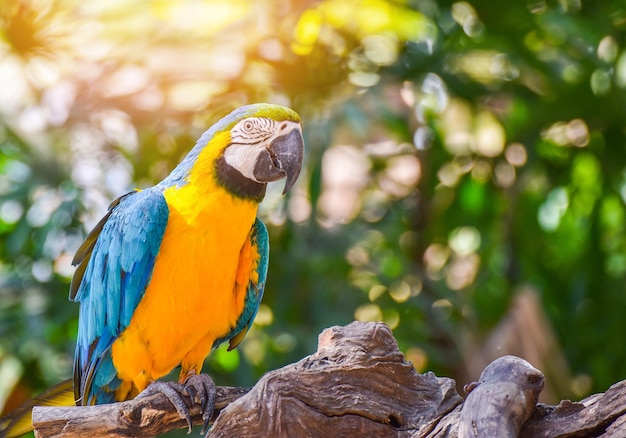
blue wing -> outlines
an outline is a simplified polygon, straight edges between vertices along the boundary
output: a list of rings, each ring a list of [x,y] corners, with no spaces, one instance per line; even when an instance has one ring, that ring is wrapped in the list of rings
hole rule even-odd
[[[148,285],[168,220],[169,210],[161,191],[153,189],[132,192],[119,198],[111,204],[109,212],[95,227],[78,250],[72,264],[78,265],[70,290],[70,299],[80,302],[80,311],[77,343],[74,364],[74,390],[77,403],[83,405],[115,401],[114,392],[119,384],[111,357],[110,349],[117,336],[129,325],[130,320]]]
[[[229,343],[229,351],[235,348],[243,339],[257,314],[259,306],[263,296],[267,274],[269,258],[269,238],[267,230],[263,222],[257,218],[250,232],[249,238],[253,249],[255,249],[258,255],[257,263],[253,268],[257,274],[257,281],[250,280],[247,289],[245,302],[243,311],[231,332],[224,337],[219,339],[214,343],[214,347],[216,347],[228,339]]]

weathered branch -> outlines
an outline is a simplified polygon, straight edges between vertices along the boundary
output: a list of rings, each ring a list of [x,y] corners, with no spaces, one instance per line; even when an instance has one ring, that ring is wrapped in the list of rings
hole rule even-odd
[[[495,361],[485,369],[479,382],[468,386],[471,391],[464,406],[452,379],[436,377],[433,373],[418,374],[410,363],[405,361],[389,328],[382,323],[353,323],[347,326],[327,329],[320,335],[318,351],[298,362],[266,374],[246,395],[246,389],[219,387],[215,416],[221,410],[209,433],[209,437],[255,436],[282,437],[368,436],[406,438],[437,438],[515,436],[528,415],[532,414],[519,433],[519,437],[626,437],[626,381],[615,385],[604,394],[597,394],[578,403],[562,402],[557,408],[535,404],[543,382],[541,373],[519,358],[508,356]],[[153,436],[185,425],[167,399],[159,394],[149,397],[111,405],[74,408],[36,408],[33,416],[37,437],[111,436],[116,437]],[[199,408],[192,406],[194,424],[202,424]]]
[[[435,377],[432,373],[418,374],[410,363],[405,361],[389,328],[381,323],[376,324],[353,323],[345,327],[335,327],[325,330],[319,337],[318,352],[296,363],[265,375],[249,393],[229,406],[214,423],[210,437],[252,436],[318,437],[337,436],[362,436],[393,437],[427,432],[443,417],[461,403],[462,399],[457,393],[453,379]]]
[[[179,428],[186,427],[186,421],[179,416],[176,410],[167,397],[160,392],[150,396],[113,404],[79,407],[34,407],[33,412],[33,425],[35,429],[35,436],[43,438],[53,437],[74,438],[89,436],[127,437],[146,436],[155,436]],[[229,404],[247,393],[250,389],[234,387],[218,387],[214,418]],[[201,411],[198,405],[189,405],[192,418],[194,424],[202,424]]]
[[[504,356],[490,363],[482,373],[479,381],[466,385],[465,389],[469,394],[464,403],[459,422],[459,438],[491,437],[508,438],[513,438],[517,437],[522,426],[533,413],[540,393],[544,386],[544,375],[523,359],[513,356]]]
[[[595,394],[588,397],[579,402],[572,402],[568,400],[562,401],[558,406],[538,405],[533,415],[521,430],[520,438],[577,437],[626,438],[626,380],[617,383],[610,387],[605,393]]]

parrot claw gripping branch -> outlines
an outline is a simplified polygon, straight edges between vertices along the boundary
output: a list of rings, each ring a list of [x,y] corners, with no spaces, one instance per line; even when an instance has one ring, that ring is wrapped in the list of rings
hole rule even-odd
[[[256,216],[259,203],[263,200],[268,182],[286,179],[284,193],[294,185],[302,167],[304,148],[300,118],[292,109],[272,104],[253,104],[236,109],[205,132],[181,163],[160,184],[123,195],[112,203],[107,213],[89,234],[76,252],[73,263],[77,267],[70,288],[70,299],[80,303],[78,331],[72,379],[55,386],[0,421],[0,438],[16,437],[32,429],[31,412],[34,405],[66,406],[110,403],[156,392],[164,393],[191,427],[189,412],[182,395],[200,404],[204,413],[204,434],[211,419],[215,397],[215,386],[209,376],[200,374],[203,362],[213,348],[228,340],[230,350],[240,343],[254,319],[263,295],[268,265],[269,249],[267,228]],[[157,381],[179,365],[181,369],[178,383]]]

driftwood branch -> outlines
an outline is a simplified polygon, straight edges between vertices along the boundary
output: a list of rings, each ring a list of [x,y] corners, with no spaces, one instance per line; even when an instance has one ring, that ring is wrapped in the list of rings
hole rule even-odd
[[[33,423],[36,437],[52,437],[75,438],[90,436],[95,437],[99,436],[118,437],[156,436],[171,430],[187,427],[186,420],[181,418],[169,400],[161,392],[153,395],[118,403],[94,406],[74,407],[34,407],[33,412]],[[247,393],[250,389],[233,387],[218,387],[216,403],[213,418],[217,417],[223,408]],[[189,404],[192,419],[194,424],[203,424],[202,413],[198,405]]]
[[[535,405],[543,384],[543,375],[523,360],[510,356],[498,359],[484,369],[479,382],[468,385],[469,394],[464,404],[452,379],[436,377],[433,373],[418,374],[410,362],[405,361],[389,328],[382,323],[353,323],[347,326],[327,329],[320,335],[318,351],[298,362],[266,374],[248,393],[246,389],[219,387],[215,416],[219,413],[209,433],[208,437],[256,436],[279,437],[371,436],[384,437],[439,438],[504,436],[535,437],[626,437],[626,381],[616,384],[603,394],[597,394],[579,402],[563,402],[558,406]],[[167,399],[159,394],[149,397],[110,405],[70,408],[36,408],[32,414],[37,437],[111,436],[116,437],[154,436],[185,425]],[[195,405],[192,409],[194,424],[202,424],[199,410]]]
[[[490,363],[481,374],[479,382],[475,382],[465,386],[465,391],[469,393],[462,408],[459,424],[458,438],[472,438],[482,436],[505,438],[516,438],[523,425],[533,413],[540,393],[544,386],[544,375],[523,359],[513,356],[504,356]]]

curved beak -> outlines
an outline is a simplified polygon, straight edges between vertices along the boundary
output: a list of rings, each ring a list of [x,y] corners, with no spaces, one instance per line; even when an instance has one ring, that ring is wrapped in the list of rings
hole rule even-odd
[[[298,177],[302,167],[304,152],[304,143],[301,130],[296,128],[291,130],[289,133],[275,138],[270,144],[266,150],[260,154],[255,165],[253,173],[256,180],[260,182],[271,182],[286,177],[286,181],[283,193],[284,194],[294,185]]]

